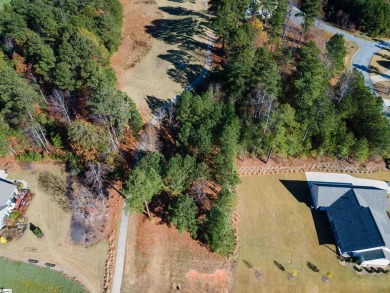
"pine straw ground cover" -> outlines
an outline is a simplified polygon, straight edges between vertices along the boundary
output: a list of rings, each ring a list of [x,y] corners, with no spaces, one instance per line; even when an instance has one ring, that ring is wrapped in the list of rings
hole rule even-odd
[[[207,247],[203,246],[197,241],[192,239],[188,233],[179,233],[177,229],[160,222],[160,218],[154,217],[150,221],[143,215],[132,213],[130,217],[126,254],[125,269],[121,292],[164,293],[176,292],[197,293],[226,293],[231,292],[232,274],[235,259],[224,259],[209,251]]]
[[[238,293],[243,292],[364,292],[389,292],[390,276],[382,273],[378,273],[367,275],[358,275],[351,266],[343,266],[339,264],[335,251],[335,246],[326,221],[326,216],[313,213],[310,208],[310,196],[306,181],[305,174],[302,172],[294,174],[283,174],[267,176],[250,176],[241,178],[242,182],[238,187],[239,203],[239,259],[232,292]],[[390,171],[368,174],[359,174],[359,177],[390,181]],[[325,275],[329,270],[333,271],[333,279],[327,282],[323,282],[321,274]],[[307,262],[311,262],[319,268],[320,273],[316,273],[308,268]],[[297,274],[294,280],[289,280],[287,272],[291,273],[296,270]],[[285,271],[280,270],[273,261],[284,266]],[[256,270],[262,275],[259,279],[255,276]]]
[[[0,287],[3,288],[11,289],[15,292],[32,293],[44,292],[59,293],[65,292],[70,293],[83,292],[87,292],[82,285],[68,278],[60,273],[48,268],[42,268],[35,265],[19,262],[10,261],[0,258]]]

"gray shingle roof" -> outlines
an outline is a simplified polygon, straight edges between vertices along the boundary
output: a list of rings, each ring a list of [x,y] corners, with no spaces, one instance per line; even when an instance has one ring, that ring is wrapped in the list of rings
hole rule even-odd
[[[349,184],[314,182],[311,188],[314,206],[327,208],[331,216],[338,242],[338,246],[343,253],[383,246],[390,248],[390,220],[386,213],[388,208],[388,204],[387,191],[375,187],[361,186],[356,186]],[[389,255],[385,254],[389,260]]]
[[[384,246],[385,244],[384,240],[372,214],[370,208],[361,206],[355,194],[354,189],[350,189],[329,207],[329,212],[333,218],[333,222],[338,240],[338,246],[342,253]]]

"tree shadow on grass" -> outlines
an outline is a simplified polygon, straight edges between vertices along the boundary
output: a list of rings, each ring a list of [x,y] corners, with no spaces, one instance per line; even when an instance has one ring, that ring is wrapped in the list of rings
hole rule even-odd
[[[195,79],[201,72],[204,66],[194,63],[192,63],[194,59],[191,55],[183,51],[179,50],[168,50],[168,54],[161,54],[157,57],[170,62],[175,68],[169,68],[167,72],[171,79],[183,86],[185,86]]]
[[[145,26],[145,31],[151,35],[155,38],[163,41],[168,44],[174,45],[178,45],[180,49],[187,50],[203,49],[207,48],[207,44],[196,40],[193,38],[197,35],[203,35],[205,31],[205,27],[204,22],[200,22],[192,17],[187,17],[179,19],[159,19],[152,22],[152,25]]]
[[[311,208],[311,212],[318,239],[318,243],[321,245],[330,244],[335,244],[335,240],[330,228],[330,223],[327,216],[326,212],[318,210],[312,209]],[[312,207],[312,201],[307,181],[299,180],[279,180],[291,194],[295,197],[298,202],[304,203],[308,207]]]
[[[146,102],[148,105],[150,109],[153,114],[157,112],[163,107],[166,102],[165,100],[159,99],[158,98],[154,96],[149,96],[149,94],[146,98]]]
[[[204,19],[208,19],[208,17],[202,13],[194,11],[190,9],[188,9],[181,7],[164,6],[159,8],[162,11],[167,13],[171,15],[180,16],[197,16]]]

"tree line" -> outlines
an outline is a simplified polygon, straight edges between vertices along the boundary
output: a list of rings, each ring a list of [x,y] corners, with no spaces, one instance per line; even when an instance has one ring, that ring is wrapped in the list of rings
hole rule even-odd
[[[86,162],[104,161],[107,156],[117,150],[120,142],[125,136],[134,135],[139,131],[142,125],[142,120],[133,102],[125,93],[115,90],[116,82],[115,74],[110,66],[110,57],[120,44],[122,17],[122,9],[119,1],[92,0],[77,2],[67,0],[63,1],[45,0],[13,0],[0,11],[0,55],[1,69],[0,117],[2,130],[0,138],[0,154],[5,155],[11,152],[17,155],[27,151],[45,153],[50,156],[71,152],[75,153],[82,166],[87,166]]]
[[[327,21],[328,20],[349,29],[358,29],[374,37],[379,36],[390,36],[390,3],[386,0],[329,0],[324,2],[324,10]]]

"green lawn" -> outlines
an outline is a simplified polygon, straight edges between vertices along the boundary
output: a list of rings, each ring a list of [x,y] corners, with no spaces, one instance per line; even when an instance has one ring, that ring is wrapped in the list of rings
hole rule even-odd
[[[13,289],[13,292],[18,293],[45,293],[43,292],[57,293],[86,292],[86,290],[79,284],[69,279],[60,273],[48,268],[41,268],[35,265],[19,262],[10,261],[0,258],[0,287],[3,288]]]
[[[313,213],[310,209],[310,196],[304,173],[268,176],[244,177],[238,188],[239,202],[239,259],[232,293],[257,292],[377,292],[390,292],[390,275],[381,274],[365,275],[357,275],[353,268],[340,265],[335,254],[335,248],[325,215]],[[327,283],[323,282],[320,274],[312,272],[307,266],[308,261],[314,263],[324,275],[330,269],[334,274],[333,279]],[[274,263],[274,259],[280,263],[290,272],[296,269],[299,273],[294,281],[288,281],[287,273],[278,269]],[[383,172],[375,176],[371,173],[368,177],[375,179],[390,180],[390,172]],[[244,261],[250,262],[263,276],[260,280],[256,278],[254,268],[248,268]]]

